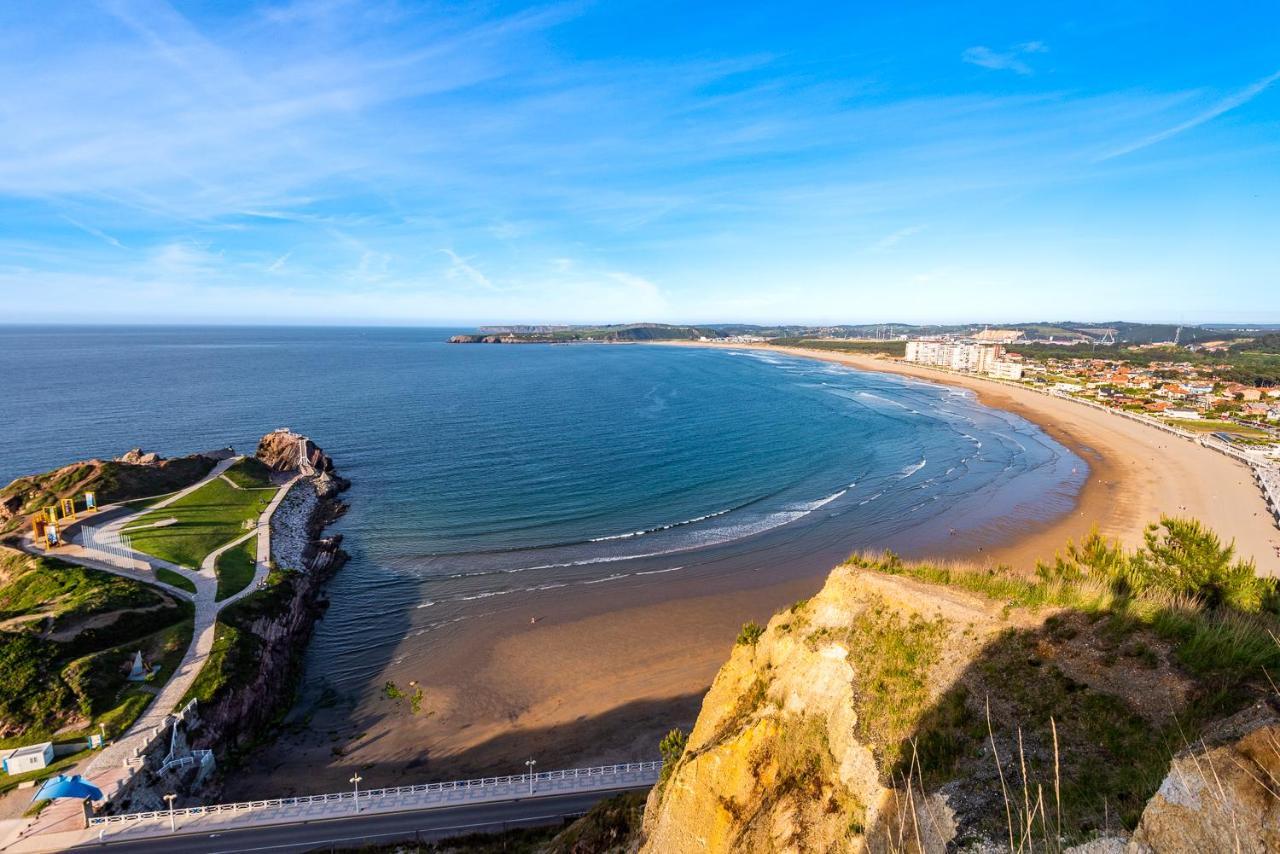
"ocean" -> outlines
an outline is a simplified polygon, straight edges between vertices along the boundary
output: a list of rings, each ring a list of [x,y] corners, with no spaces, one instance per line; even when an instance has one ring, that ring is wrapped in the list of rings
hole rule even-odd
[[[729,557],[789,543],[822,543],[827,556],[868,548],[927,549],[964,530],[1012,530],[1068,512],[1088,472],[1085,462],[1023,418],[980,405],[968,391],[771,353],[632,345],[448,345],[453,330],[309,328],[0,328],[0,482],[89,457],[112,457],[136,446],[171,456],[229,445],[251,454],[260,435],[282,425],[311,436],[352,482],[349,512],[337,526],[353,559],[330,584],[331,605],[309,650],[306,683],[351,697],[372,696],[389,673],[419,663],[461,623],[609,583],[619,594],[700,575],[712,582],[743,569]],[[750,570],[768,577],[770,565]]]

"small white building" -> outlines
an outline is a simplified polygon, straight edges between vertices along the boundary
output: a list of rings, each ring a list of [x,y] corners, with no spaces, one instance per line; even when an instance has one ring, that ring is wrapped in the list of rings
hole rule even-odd
[[[17,775],[46,768],[54,760],[54,750],[52,741],[38,744],[20,747],[3,754],[2,763],[4,771],[9,775]]]
[[[1163,414],[1170,418],[1181,420],[1201,420],[1201,414],[1199,411],[1190,409],[1175,409],[1171,408],[1165,410]]]

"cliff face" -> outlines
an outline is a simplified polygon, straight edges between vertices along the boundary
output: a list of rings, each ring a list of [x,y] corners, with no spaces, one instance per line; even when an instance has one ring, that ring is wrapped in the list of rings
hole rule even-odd
[[[818,596],[776,616],[756,643],[739,643],[711,687],[678,767],[650,797],[646,813],[644,852],[704,851],[858,850],[872,836],[886,836],[901,823],[906,794],[888,775],[892,761],[876,748],[886,734],[866,731],[872,720],[905,730],[917,715],[897,697],[898,708],[867,707],[860,686],[861,667],[850,648],[879,633],[907,633],[920,640],[918,662],[929,684],[941,687],[954,684],[970,650],[1005,624],[987,603],[949,590],[936,597],[922,593],[911,582],[842,570],[835,572]],[[951,809],[938,797],[917,811],[916,819],[926,839],[949,839],[956,829]],[[892,691],[874,702],[895,702]]]
[[[641,851],[656,854],[675,852],[1053,850],[1159,852],[1212,850],[1214,839],[1243,839],[1241,850],[1275,850],[1280,739],[1271,700],[1260,699],[1251,714],[1209,727],[1219,735],[1169,761],[1180,745],[1196,742],[1210,687],[1184,672],[1174,646],[1148,630],[1098,614],[1058,610],[1024,611],[954,588],[847,566],[836,569],[819,595],[775,616],[757,638],[745,631],[708,693],[685,750],[647,800]]]

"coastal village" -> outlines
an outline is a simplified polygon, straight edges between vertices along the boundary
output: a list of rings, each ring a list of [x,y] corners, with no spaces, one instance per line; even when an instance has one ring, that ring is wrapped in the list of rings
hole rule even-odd
[[[1072,344],[1081,350],[1079,357],[1034,359],[1019,352],[1019,344],[1029,344],[1022,331],[985,330],[970,338],[911,339],[907,341],[905,361],[975,373],[1045,388],[1124,411],[1154,415],[1165,422],[1198,432],[1212,433],[1223,440],[1260,450],[1280,451],[1280,386],[1258,387],[1232,381],[1219,376],[1228,366],[1173,360],[1154,361],[1141,365],[1122,359],[1097,357],[1083,344]],[[1187,352],[1211,353],[1225,348],[1225,343],[1188,346]],[[1170,342],[1148,346],[1152,350],[1177,347]]]
[[[1163,359],[1140,364],[1121,358],[1100,358],[1086,351],[1088,340],[1073,340],[1070,345],[1082,349],[1080,356],[1029,358],[1022,331],[987,328],[975,335],[908,339],[905,345],[905,361],[944,370],[971,373],[1102,408],[1156,427],[1232,457],[1248,465],[1272,515],[1280,525],[1280,386],[1259,387],[1235,382],[1221,375],[1231,369],[1231,365]],[[1226,351],[1225,341],[1190,346],[1186,352],[1212,353]],[[1146,348],[1163,353],[1178,346],[1175,342],[1159,342]],[[1280,558],[1280,546],[1274,546],[1276,556]]]

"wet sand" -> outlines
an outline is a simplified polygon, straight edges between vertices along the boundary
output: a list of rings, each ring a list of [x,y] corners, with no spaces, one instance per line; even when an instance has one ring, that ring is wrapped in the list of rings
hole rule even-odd
[[[226,795],[235,798],[341,790],[354,768],[374,787],[484,774],[521,772],[527,756],[546,769],[654,758],[660,736],[673,727],[689,728],[714,674],[725,661],[743,621],[763,621],[778,609],[815,592],[843,554],[840,543],[823,539],[821,525],[762,539],[687,578],[676,572],[658,584],[630,580],[599,585],[568,598],[548,591],[440,635],[429,665],[408,676],[424,688],[421,709],[416,715],[407,701],[383,698],[354,707],[317,701],[295,708],[281,741],[257,754],[251,770],[228,783]],[[1090,474],[1075,508],[1063,517],[1033,527],[1022,524],[964,532],[926,549],[928,554],[1033,569],[1036,558],[1050,558],[1069,539],[1084,536],[1094,526],[1129,543],[1139,543],[1144,526],[1164,513],[1200,518],[1258,560],[1260,569],[1273,574],[1277,568],[1271,544],[1280,538],[1245,467],[1223,456],[1143,426],[1081,405],[993,383],[870,358],[799,350],[796,355],[971,387],[987,405],[1007,409],[1035,422],[1090,463]],[[387,674],[408,691],[406,673]]]

